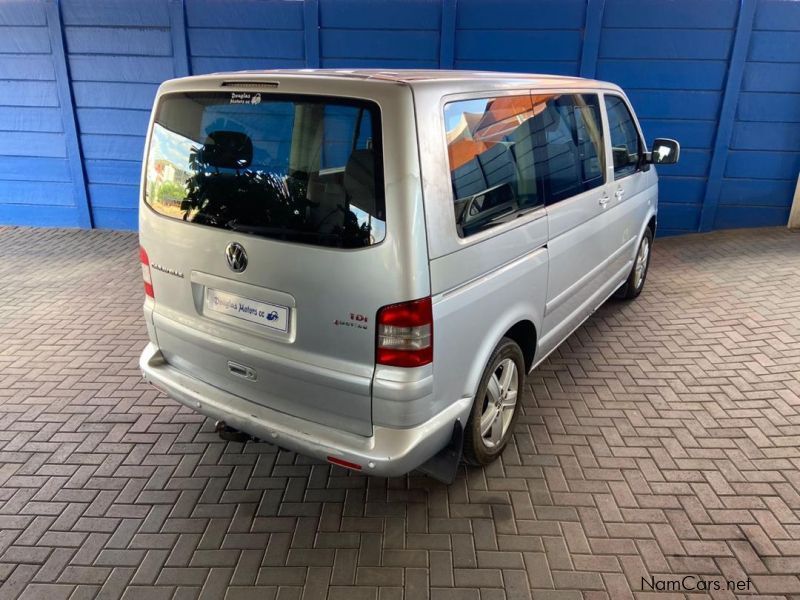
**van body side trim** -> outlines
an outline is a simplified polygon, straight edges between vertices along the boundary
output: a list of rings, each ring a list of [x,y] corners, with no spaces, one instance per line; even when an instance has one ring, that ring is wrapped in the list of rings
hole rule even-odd
[[[545,244],[512,259],[477,276],[440,293],[437,295],[446,298],[466,289],[473,287],[486,279],[502,272],[513,268],[519,264],[547,250],[547,244]]]

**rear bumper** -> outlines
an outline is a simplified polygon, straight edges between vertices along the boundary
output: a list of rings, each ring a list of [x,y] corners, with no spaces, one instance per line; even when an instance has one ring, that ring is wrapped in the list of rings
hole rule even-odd
[[[144,379],[184,405],[212,419],[225,421],[228,425],[267,442],[325,461],[330,456],[361,465],[364,473],[388,477],[406,474],[421,465],[447,445],[452,435],[454,423],[469,411],[471,399],[461,399],[420,425],[405,429],[374,426],[372,436],[366,437],[338,430],[261,406],[183,373],[168,364],[157,347],[150,342],[142,352],[139,363]]]

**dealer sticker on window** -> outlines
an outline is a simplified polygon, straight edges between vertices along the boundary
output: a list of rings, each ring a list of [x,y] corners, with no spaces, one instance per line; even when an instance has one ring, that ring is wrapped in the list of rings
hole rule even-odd
[[[262,325],[272,329],[284,332],[288,331],[290,312],[288,307],[266,303],[246,298],[211,288],[206,288],[206,306],[212,311]]]
[[[230,104],[247,104],[256,105],[261,103],[262,98],[260,93],[240,92],[232,92],[230,98]]]

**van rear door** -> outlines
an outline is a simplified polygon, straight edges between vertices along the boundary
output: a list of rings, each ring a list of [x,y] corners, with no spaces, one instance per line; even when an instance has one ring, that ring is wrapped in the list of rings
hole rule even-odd
[[[155,299],[154,324],[158,345],[166,360],[174,367],[219,388],[275,410],[362,435],[371,435],[371,384],[375,361],[375,315],[381,306],[410,298],[398,240],[387,233],[387,199],[385,194],[381,113],[377,102],[306,95],[239,91],[168,92],[159,98],[153,119],[145,169],[140,224],[142,246],[149,262]]]

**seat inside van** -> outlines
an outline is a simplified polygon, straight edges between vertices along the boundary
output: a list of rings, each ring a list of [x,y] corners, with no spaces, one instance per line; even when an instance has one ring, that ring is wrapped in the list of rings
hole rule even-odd
[[[351,153],[344,170],[343,183],[348,205],[353,205],[359,209],[370,214],[376,214],[375,200],[376,196],[375,187],[375,157],[373,148],[366,149],[355,149]]]

